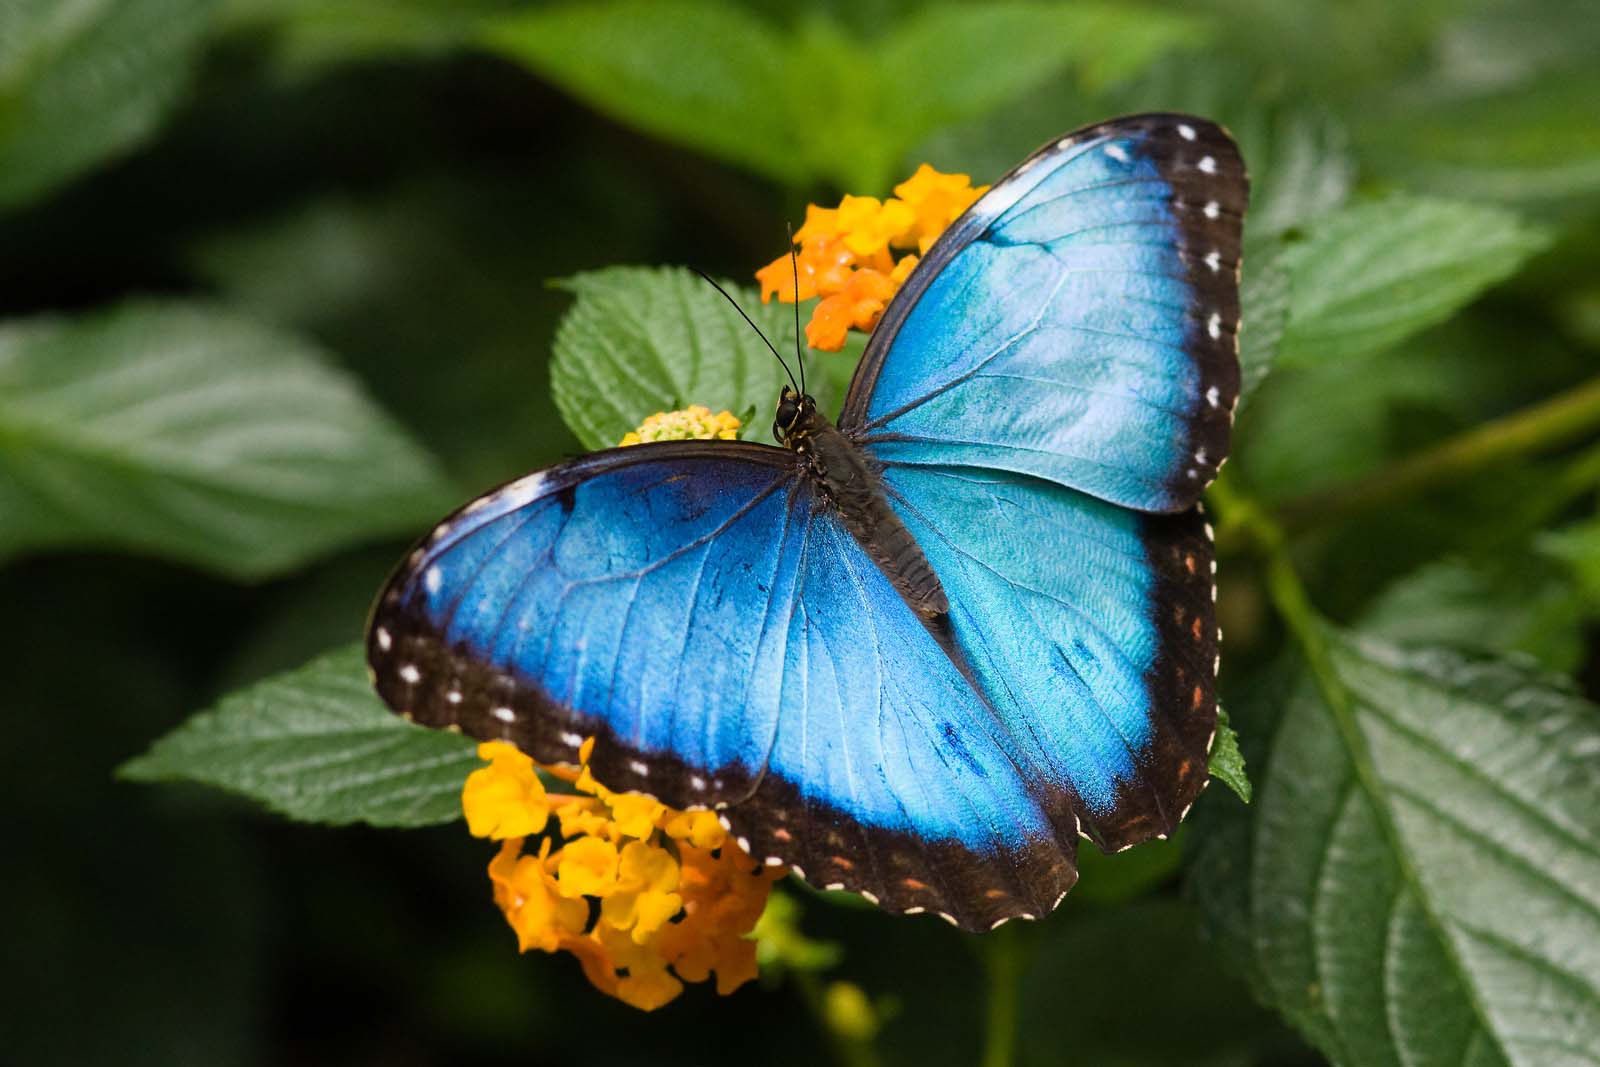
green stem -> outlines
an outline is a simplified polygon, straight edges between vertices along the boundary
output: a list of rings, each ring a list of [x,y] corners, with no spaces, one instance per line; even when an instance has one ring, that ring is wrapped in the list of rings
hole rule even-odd
[[[1466,476],[1487,466],[1556,446],[1600,427],[1600,377],[1535,405],[1487,423],[1399,461],[1366,478],[1291,500],[1279,511],[1283,526],[1291,530],[1371,511]]]
[[[989,991],[982,1067],[1012,1067],[1015,1057],[1018,1011],[1018,998],[1023,960],[1019,922],[1012,922],[987,935],[980,944],[987,968]]]

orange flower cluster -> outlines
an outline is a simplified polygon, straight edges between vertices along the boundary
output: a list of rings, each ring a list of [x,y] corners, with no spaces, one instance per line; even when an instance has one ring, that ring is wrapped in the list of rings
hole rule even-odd
[[[972,186],[968,175],[941,173],[924,163],[911,178],[895,186],[895,196],[881,201],[872,197],[845,196],[835,209],[808,205],[806,222],[793,236],[799,250],[795,264],[786,254],[756,272],[764,303],[775,295],[782,303],[821,297],[806,328],[807,341],[812,348],[830,351],[842,349],[849,329],[871,331],[889,301],[940,234],[989,188]],[[916,249],[916,253],[897,256],[895,250]]]
[[[595,987],[636,1007],[651,1011],[678,997],[685,982],[703,982],[715,975],[717,992],[726,995],[756,976],[756,943],[747,937],[765,908],[771,886],[788,870],[762,865],[740,850],[710,811],[675,811],[645,795],[612,793],[594,780],[587,766],[592,739],[580,750],[581,768],[542,767],[504,741],[480,744],[477,754],[489,764],[470,775],[463,790],[463,807],[471,833],[503,842],[489,869],[495,900],[517,936],[521,951],[572,952]],[[573,785],[574,793],[550,793],[537,774],[539,769]],[[543,836],[535,851],[524,851],[527,837],[543,833],[554,816],[560,832]]]

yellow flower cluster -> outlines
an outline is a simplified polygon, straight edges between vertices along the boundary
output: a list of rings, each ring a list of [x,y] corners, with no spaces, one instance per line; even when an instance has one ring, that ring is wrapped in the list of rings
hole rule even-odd
[[[912,177],[895,187],[895,196],[886,200],[846,195],[835,209],[808,205],[806,222],[793,236],[799,250],[794,263],[786,254],[756,272],[764,303],[774,296],[789,303],[822,296],[805,331],[812,348],[836,352],[843,347],[849,329],[872,330],[888,302],[938,236],[989,187],[973,187],[967,174],[944,174],[923,163]],[[895,256],[895,250],[912,250],[917,253]]]
[[[644,795],[612,793],[594,780],[587,765],[593,739],[580,749],[581,768],[542,767],[545,772],[573,785],[573,793],[547,791],[532,760],[507,742],[486,742],[477,751],[488,765],[470,774],[463,791],[463,806],[471,833],[503,842],[489,869],[495,900],[516,934],[521,951],[571,952],[594,987],[636,1007],[650,1011],[678,997],[685,982],[704,982],[715,974],[718,993],[729,994],[756,975],[756,944],[747,937],[764,909],[771,887],[787,870],[763,865],[739,850],[710,811],[676,811]],[[554,818],[559,831],[542,837],[534,851],[525,850],[526,839],[545,830]]]
[[[618,446],[629,446],[647,442],[693,439],[735,439],[741,424],[739,419],[726,410],[713,415],[706,406],[692,405],[684,410],[660,412],[645,419],[640,426],[623,437]]]

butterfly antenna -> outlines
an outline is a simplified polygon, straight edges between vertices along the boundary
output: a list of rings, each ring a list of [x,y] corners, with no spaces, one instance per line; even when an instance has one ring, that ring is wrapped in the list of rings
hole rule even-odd
[[[785,224],[788,235],[794,283],[795,352],[800,374],[799,390],[802,396],[806,395],[805,366],[801,344],[801,333],[799,303],[799,287],[797,254],[795,250],[792,224]]]
[[[718,282],[704,272],[694,267],[689,268],[720,293],[734,308],[763,341],[783,368],[792,386],[803,394],[803,388],[796,381],[794,375],[781,355],[772,343],[742,308],[733,296],[726,291]]]

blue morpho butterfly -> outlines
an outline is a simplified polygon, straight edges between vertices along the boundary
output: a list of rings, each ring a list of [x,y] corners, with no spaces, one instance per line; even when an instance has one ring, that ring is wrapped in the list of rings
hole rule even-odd
[[[852,890],[896,912],[934,911],[968,930],[1050,912],[1074,883],[1079,834],[1112,851],[1172,832],[1208,780],[1207,757],[1216,722],[1213,548],[1197,499],[1227,455],[1237,391],[1238,267],[1248,181],[1234,143],[1215,123],[1179,114],[1146,114],[1093,125],[1047,144],[998,182],[940,237],[887,308],[857,369],[836,427],[800,392],[783,390],[774,431],[782,447],[735,441],[673,441],[598,452],[524,476],[473,501],[440,523],[400,565],[375,604],[366,646],[380,696],[419,722],[513,743],[542,763],[571,763],[591,735],[594,776],[613,790],[646,792],[677,808],[712,807],[756,861],[787,864],[814,886]]]

